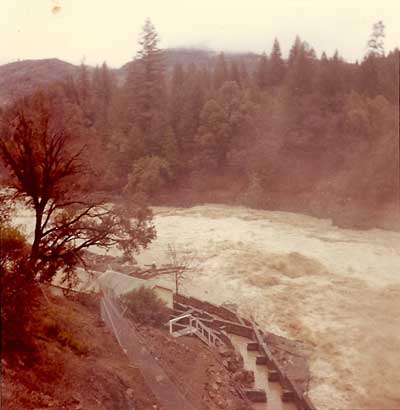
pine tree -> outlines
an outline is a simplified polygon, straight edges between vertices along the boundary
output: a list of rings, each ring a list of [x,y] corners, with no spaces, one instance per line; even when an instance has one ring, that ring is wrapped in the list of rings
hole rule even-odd
[[[156,155],[160,153],[163,130],[165,124],[166,104],[166,94],[164,76],[163,51],[158,47],[159,37],[151,21],[147,18],[139,38],[140,49],[135,60],[131,64],[125,88],[127,100],[126,104],[130,113],[128,114],[129,120],[134,125],[141,131],[149,154]]]
[[[381,93],[390,101],[394,104],[398,104],[399,98],[399,88],[398,83],[400,76],[399,66],[400,58],[400,50],[397,48],[387,54],[383,60],[379,70],[379,82],[381,89]],[[394,86],[395,83],[398,86]]]
[[[180,150],[184,158],[188,159],[192,158],[195,149],[194,144],[194,137],[198,128],[199,124],[200,113],[204,104],[206,91],[209,81],[206,77],[210,75],[205,75],[203,71],[197,68],[195,64],[191,63],[188,68],[183,87],[183,101],[180,112],[180,116],[175,132]],[[189,161],[183,161],[186,166]]]
[[[384,31],[385,27],[382,21],[379,21],[374,24],[370,38],[367,44],[367,52],[360,68],[360,91],[372,97],[380,93],[379,74],[380,69],[383,64],[384,52],[384,39],[385,35]]]
[[[213,80],[213,82],[215,90],[218,90],[229,78],[228,66],[227,65],[223,51],[218,55],[214,71]]]
[[[239,68],[237,63],[236,61],[232,61],[230,65],[229,72],[229,80],[232,81],[236,82],[239,86],[241,84]]]
[[[241,59],[239,66],[240,84],[241,82],[242,87],[246,88],[247,87],[250,85],[250,77],[245,63],[243,59]]]
[[[264,52],[261,57],[258,63],[255,73],[255,83],[260,90],[263,91],[268,87],[269,83],[268,61],[266,54]]]
[[[104,62],[100,68],[96,67],[93,73],[92,78],[93,102],[97,125],[100,130],[105,133],[107,132],[110,125],[110,109],[115,86],[113,77],[105,62]]]
[[[84,104],[88,103],[90,99],[91,95],[90,76],[89,72],[86,65],[83,62],[80,66],[79,70],[78,79],[77,84],[78,82],[78,91],[80,99],[80,101]]]
[[[296,37],[295,43],[292,48],[290,53],[288,74],[286,84],[291,95],[298,97],[311,93],[313,86],[315,59],[315,53],[313,49],[309,47],[308,43],[300,41],[299,37]]]
[[[298,35],[297,35],[295,39],[294,43],[290,50],[289,54],[288,63],[289,67],[291,67],[293,65],[297,58],[303,46],[303,43]]]
[[[175,133],[179,132],[179,127],[182,115],[184,102],[184,85],[185,75],[183,67],[180,63],[174,64],[174,66],[170,83],[169,104],[169,122],[171,126]]]
[[[102,91],[101,96],[103,100],[104,105],[109,106],[111,102],[115,86],[114,81],[113,75],[111,73],[106,63],[107,62],[103,62],[101,69],[101,83]]]
[[[344,70],[343,63],[337,51],[336,51],[332,59],[328,59],[324,51],[322,54],[317,72],[316,83],[316,90],[325,98],[330,109],[337,111],[339,108],[338,104],[341,102],[337,99],[344,94]]]
[[[381,21],[379,21],[373,25],[372,32],[367,44],[368,52],[367,50],[367,55],[382,56],[385,54],[384,49],[385,27],[384,23]]]
[[[151,123],[153,118],[152,112],[162,110],[165,98],[163,54],[161,49],[158,48],[159,38],[154,26],[148,18],[143,28],[139,41],[141,48],[137,54],[138,68],[138,85],[137,89],[138,93],[138,106],[142,121],[140,125],[145,132],[151,128]]]
[[[269,86],[275,87],[281,85],[284,79],[286,67],[281,55],[280,45],[277,39],[275,38],[269,61]]]

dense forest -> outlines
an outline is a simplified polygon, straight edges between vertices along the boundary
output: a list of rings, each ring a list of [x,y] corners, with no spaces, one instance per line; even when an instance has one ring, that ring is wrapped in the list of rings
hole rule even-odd
[[[347,63],[337,51],[332,57],[323,53],[319,58],[308,43],[296,37],[286,60],[282,56],[279,40],[275,39],[271,52],[260,55],[215,54],[202,51],[176,51],[176,56],[191,54],[191,58],[176,59],[172,67],[166,60],[167,53],[159,48],[159,36],[149,19],[145,24],[139,41],[140,51],[134,60],[123,67],[124,75],[118,75],[105,64],[93,69],[82,64],[77,75],[69,74],[65,81],[54,83],[42,92],[56,110],[61,112],[69,130],[90,148],[87,165],[92,167],[92,179],[87,184],[88,189],[105,192],[111,198],[123,196],[142,203],[177,205],[182,206],[205,202],[236,204],[265,209],[301,212],[334,219],[337,224],[362,227],[377,226],[393,227],[399,199],[398,77],[399,73],[399,49],[385,53],[383,45],[384,27],[381,22],[374,24],[363,62]]]

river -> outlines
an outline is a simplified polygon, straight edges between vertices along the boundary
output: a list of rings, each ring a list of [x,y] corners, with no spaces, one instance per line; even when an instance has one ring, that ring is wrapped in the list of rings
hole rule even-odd
[[[310,359],[312,377],[310,387],[310,397],[319,409],[382,408],[400,408],[400,233],[375,229],[362,231],[337,228],[328,221],[294,213],[259,211],[238,207],[206,205],[185,209],[155,208],[155,216],[158,238],[149,249],[137,257],[140,263],[165,262],[167,245],[174,244],[177,249],[193,251],[199,261],[197,272],[191,273],[184,286],[186,292],[216,303],[228,302],[238,304],[245,315],[251,315],[268,330],[304,341],[312,351]]]

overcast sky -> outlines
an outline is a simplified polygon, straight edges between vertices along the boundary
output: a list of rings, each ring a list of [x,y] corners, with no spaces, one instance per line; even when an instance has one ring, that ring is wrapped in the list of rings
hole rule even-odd
[[[90,65],[101,64],[105,59],[111,67],[118,67],[134,57],[137,50],[137,38],[146,17],[150,17],[162,40],[161,44],[163,48],[180,46],[210,48],[215,50],[236,51],[269,52],[275,35],[279,40],[285,57],[297,34],[312,45],[319,55],[324,50],[331,56],[336,48],[346,60],[353,61],[363,58],[373,22],[383,20],[386,26],[385,50],[390,50],[399,45],[400,37],[400,0],[230,0],[23,0],[0,0],[0,64],[21,59],[58,58],[77,64],[83,61]]]

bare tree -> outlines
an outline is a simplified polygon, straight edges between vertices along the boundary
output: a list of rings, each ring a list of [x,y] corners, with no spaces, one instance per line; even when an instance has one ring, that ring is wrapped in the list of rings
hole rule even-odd
[[[19,104],[9,111],[0,125],[0,157],[8,171],[7,186],[14,190],[14,199],[19,199],[35,211],[35,223],[34,236],[29,258],[28,271],[32,278],[41,281],[49,281],[60,270],[64,272],[64,280],[70,283],[74,280],[73,268],[82,258],[82,250],[94,245],[105,249],[115,245],[122,249],[128,257],[135,251],[147,246],[155,236],[155,231],[152,221],[152,213],[148,208],[138,207],[127,208],[121,205],[107,204],[104,198],[95,198],[88,190],[84,191],[83,183],[89,172],[85,159],[86,145],[67,130],[64,124],[55,118],[54,107],[42,96],[33,100],[29,100]]]
[[[188,274],[199,268],[198,267],[198,260],[194,251],[185,249],[177,250],[176,245],[172,243],[167,245],[167,255],[174,279],[175,283],[175,288],[176,294],[179,294],[179,290],[182,283],[188,276]]]

